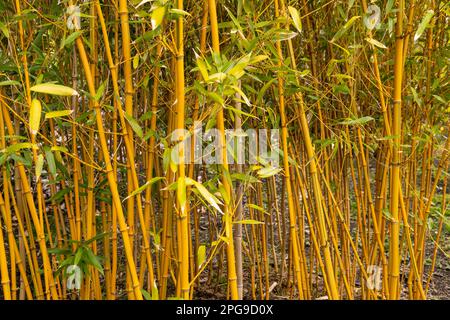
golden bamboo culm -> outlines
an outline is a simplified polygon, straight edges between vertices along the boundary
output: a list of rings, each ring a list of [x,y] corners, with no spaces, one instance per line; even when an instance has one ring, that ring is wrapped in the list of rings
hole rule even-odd
[[[434,276],[443,273],[449,256],[448,162],[449,158],[448,83],[449,5],[441,1],[314,1],[270,0],[134,1],[118,0],[68,1],[56,4],[46,0],[0,2],[0,257],[0,300],[118,300],[199,299],[264,300],[276,299],[309,300],[419,300],[447,298],[448,278]]]

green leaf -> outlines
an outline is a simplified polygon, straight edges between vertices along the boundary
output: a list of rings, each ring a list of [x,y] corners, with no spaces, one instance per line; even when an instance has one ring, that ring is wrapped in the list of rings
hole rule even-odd
[[[44,162],[44,158],[42,154],[39,154],[36,161],[35,170],[36,182],[38,182],[40,178],[41,175]]]
[[[278,81],[275,78],[270,80],[266,83],[264,85],[260,90],[257,97],[257,104],[260,104],[266,92],[275,81]]]
[[[187,12],[183,10],[179,9],[171,8],[170,10],[169,8],[169,13],[182,16],[190,16],[192,15]]]
[[[235,224],[247,224],[254,225],[259,224],[263,224],[265,223],[260,221],[254,220],[249,219],[247,220],[243,220],[232,222]]]
[[[151,296],[147,291],[141,288],[140,290],[145,300],[151,300],[152,297]]]
[[[151,299],[154,300],[159,300],[159,293],[158,288],[156,284],[156,282],[154,282],[152,286],[152,292]]]
[[[49,171],[53,177],[56,177],[57,173],[56,172],[56,165],[53,153],[50,149],[49,149],[45,151],[45,154],[49,170]]]
[[[269,166],[271,167],[266,167],[259,170],[258,170],[257,174],[262,178],[267,178],[277,174],[278,173],[283,169],[279,168],[273,167]]]
[[[58,117],[62,117],[67,116],[73,113],[73,110],[61,110],[59,111],[55,111],[49,112],[45,114],[45,119],[55,118]]]
[[[74,42],[83,32],[84,31],[79,30],[70,34],[64,41],[62,45],[62,47],[64,47],[68,46]]]
[[[78,265],[81,260],[82,257],[84,252],[84,248],[82,247],[80,247],[76,252],[74,260],[74,265]]]
[[[40,101],[36,99],[33,99],[31,104],[29,118],[29,122],[30,130],[32,135],[36,135],[39,129],[41,116],[42,108]]]
[[[209,79],[207,68],[205,63],[201,57],[197,57],[196,62],[199,70],[202,76],[205,81],[208,81]]]
[[[224,200],[225,204],[229,205],[230,203],[230,196],[226,189],[225,188],[223,184],[220,184],[218,188],[223,200]]]
[[[378,47],[383,49],[387,49],[387,47],[382,43],[372,38],[367,37],[366,39],[365,37],[365,40],[373,45],[374,45]]]
[[[428,10],[420,23],[416,32],[414,36],[414,42],[416,42],[421,36],[425,30],[428,26],[431,20],[434,15],[434,11],[432,10]]]
[[[343,121],[339,122],[339,124],[348,125],[360,125],[374,120],[375,119],[369,116],[365,116],[357,119],[347,119]]]
[[[129,114],[125,114],[125,117],[128,122],[133,130],[136,134],[138,137],[142,138],[143,136],[143,132],[141,127],[135,119],[130,115]]]
[[[235,85],[231,86],[231,88],[233,88],[239,95],[244,101],[246,105],[251,107],[251,103],[250,101],[243,91],[237,86],[233,86]]]
[[[390,13],[391,12],[395,1],[393,0],[388,0],[386,6],[386,15]]]
[[[47,94],[53,95],[64,96],[69,96],[78,95],[78,92],[76,91],[72,88],[65,86],[57,84],[51,83],[42,83],[44,84],[39,84],[34,86],[29,89],[32,91]]]
[[[255,209],[261,212],[266,213],[266,211],[264,210],[265,209],[255,204],[247,204],[247,207]]]
[[[34,147],[35,146],[31,143],[26,142],[24,143],[17,143],[9,146],[5,149],[1,151],[4,152],[6,152],[8,154],[13,154],[18,151],[22,149],[29,149]]]
[[[2,81],[0,82],[0,86],[18,85],[21,85],[21,83],[17,81],[13,80],[5,80],[7,81]]]
[[[93,242],[105,237],[106,236],[110,234],[110,232],[105,232],[98,234],[88,240],[84,241],[83,243],[84,245],[88,245]]]
[[[298,33],[297,32],[293,32],[286,30],[276,30],[273,37],[271,37],[272,40],[277,41],[283,41],[291,39],[298,35]]]
[[[64,255],[68,255],[72,253],[73,252],[69,249],[65,248],[50,248],[46,251],[48,251],[48,253],[53,254]]]
[[[0,23],[0,29],[7,39],[8,37],[9,39],[9,31],[5,24],[1,22]]]
[[[216,72],[218,73],[211,74],[209,77],[209,81],[212,82],[217,82],[219,83],[225,80],[227,76],[227,74],[223,72]]]
[[[223,204],[213,195],[200,183],[188,177],[186,177],[186,182],[193,184],[205,200],[218,211],[223,214],[222,210],[220,209],[219,204]]]
[[[133,69],[137,69],[139,65],[139,59],[140,61],[139,54],[136,54],[133,59],[132,65],[133,63]]]
[[[336,41],[337,40],[353,25],[356,20],[360,18],[360,16],[354,16],[348,20],[345,24],[333,37],[331,41],[332,42]]]
[[[294,25],[299,32],[303,31],[302,30],[302,25],[299,13],[297,9],[291,6],[288,6],[288,9],[294,24]]]
[[[350,92],[350,90],[347,85],[343,84],[339,85],[337,85],[333,86],[333,92],[336,94],[340,93],[345,94],[349,94]]]
[[[55,151],[67,153],[68,151],[68,149],[66,147],[62,146],[52,146],[50,150],[53,151]]]
[[[142,192],[150,186],[156,182],[160,180],[165,179],[164,177],[154,177],[141,186],[135,190],[125,198],[122,200],[124,201],[128,199],[129,198],[141,193]]]
[[[151,16],[151,22],[152,28],[153,30],[157,28],[162,22],[166,12],[166,7],[164,6],[160,6],[162,7],[158,7],[153,10]]]
[[[201,268],[206,259],[206,246],[204,245],[200,245],[198,249],[197,256],[197,264],[198,268]]]
[[[235,179],[250,183],[255,183],[260,182],[257,178],[247,174],[239,173],[235,173],[230,176],[234,179]]]
[[[252,56],[250,59],[249,64],[255,64],[264,60],[268,58],[270,58],[266,55],[258,55],[256,56]]]
[[[415,102],[416,102],[418,106],[422,106],[422,98],[421,100],[416,90],[411,86],[410,88],[413,95],[413,98]]]
[[[434,98],[439,102],[445,105],[447,105],[447,102],[441,97],[437,95],[433,95]]]
[[[54,202],[59,203],[64,197],[64,196],[70,192],[71,192],[71,189],[69,188],[65,188],[60,190],[52,196],[46,201],[50,202]]]
[[[5,163],[9,156],[6,152],[5,154],[1,155],[0,158],[0,165],[3,165]]]
[[[96,101],[100,101],[100,99],[103,95],[105,88],[106,88],[107,80],[105,80],[105,82],[104,80],[98,89],[94,97],[95,102]]]
[[[85,247],[86,251],[86,257],[89,263],[92,265],[103,275],[103,268],[99,261],[97,257],[92,251],[91,249]]]
[[[228,109],[236,113],[236,114],[243,115],[247,116],[248,117],[257,119],[257,117],[251,114],[238,109],[230,106],[226,106],[226,109]]]

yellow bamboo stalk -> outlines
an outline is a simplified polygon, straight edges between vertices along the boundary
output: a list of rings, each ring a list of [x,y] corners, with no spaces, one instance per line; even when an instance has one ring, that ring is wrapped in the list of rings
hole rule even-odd
[[[237,300],[239,296],[238,294],[234,247],[232,222],[233,218],[233,213],[229,204],[224,204],[224,214],[225,230],[226,237],[229,241],[226,247],[227,251],[228,281],[232,300]],[[216,121],[219,132],[219,152],[222,159],[222,183],[226,192],[231,200],[231,188],[226,177],[228,170],[227,152],[225,138],[224,118],[222,106],[217,113],[217,121]],[[220,54],[220,46],[218,28],[216,5],[216,0],[208,0],[208,4],[210,16],[210,23],[212,39],[212,48],[214,53]]]
[[[392,216],[390,244],[389,259],[389,295],[390,299],[397,300],[399,297],[399,278],[400,266],[399,243],[399,234],[400,228],[399,223],[399,200],[401,184],[400,175],[401,147],[400,148],[401,138],[401,117],[402,95],[403,67],[403,22],[404,0],[399,0],[396,27],[395,57],[394,70],[394,93],[393,97],[394,101],[393,109],[392,130],[392,134],[395,136],[394,141],[391,167],[390,194],[390,212]]]
[[[130,272],[132,284],[132,289],[135,299],[142,300],[142,295],[139,286],[139,282],[135,264],[131,248],[131,243],[126,222],[121,203],[115,176],[111,163],[108,147],[106,140],[101,110],[98,101],[94,101],[94,107],[99,136],[102,152],[106,166],[106,171],[108,182],[112,195],[112,199],[117,211],[117,215],[120,231],[123,237],[124,247],[128,267]],[[85,74],[86,79],[88,86],[90,95],[94,98],[96,92],[88,60],[82,39],[80,37],[76,39],[76,43]]]
[[[177,110],[176,119],[176,129],[179,129],[181,134],[178,134],[178,169],[178,192],[183,193],[186,197],[185,170],[185,160],[184,141],[185,137],[183,133],[184,131],[185,103],[185,97],[184,88],[185,84],[184,75],[184,40],[183,17],[181,16],[177,19],[176,26],[176,97],[177,101],[176,106]],[[190,299],[189,270],[189,239],[188,228],[189,216],[186,204],[187,199],[181,199],[178,196],[179,213],[178,217],[180,226],[181,250],[181,297],[184,299]],[[183,10],[183,0],[177,0],[177,9]]]

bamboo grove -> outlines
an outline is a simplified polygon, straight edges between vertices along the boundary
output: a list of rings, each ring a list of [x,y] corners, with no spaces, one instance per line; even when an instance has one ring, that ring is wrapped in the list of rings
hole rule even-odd
[[[121,299],[432,299],[442,279],[434,276],[439,265],[449,263],[448,155],[449,147],[449,2],[437,0],[195,0],[62,0],[0,0],[0,298],[8,300]],[[227,129],[279,130],[279,138],[268,155],[279,155],[278,166],[262,156],[254,163],[233,161],[236,153],[227,147]],[[210,140],[194,135],[200,121],[203,129],[217,129],[217,164],[194,159],[196,145],[207,146]],[[245,133],[232,136],[236,146],[247,140]],[[173,139],[173,131],[184,132]],[[174,150],[179,161],[173,161]]]

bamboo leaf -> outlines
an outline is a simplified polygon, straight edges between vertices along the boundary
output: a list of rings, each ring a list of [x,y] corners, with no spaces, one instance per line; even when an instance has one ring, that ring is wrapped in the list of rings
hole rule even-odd
[[[141,288],[140,290],[142,295],[143,295],[143,296],[145,300],[151,300],[151,295],[145,290]]]
[[[55,118],[58,117],[62,117],[67,116],[73,113],[73,110],[61,110],[59,111],[55,111],[49,112],[45,114],[45,119]]]
[[[249,64],[255,64],[262,61],[267,60],[265,59],[270,58],[266,55],[256,55],[258,56],[254,56],[250,58]]]
[[[158,7],[153,10],[151,16],[151,20],[152,28],[153,30],[157,28],[162,22],[166,12],[166,7],[164,6],[160,6],[162,7]]]
[[[53,151],[55,151],[67,153],[68,151],[68,149],[66,147],[62,146],[52,146],[50,150]]]
[[[24,143],[16,143],[7,147],[7,148],[2,150],[2,152],[6,152],[6,154],[13,154],[18,151],[22,149],[29,149],[33,147],[33,144],[31,143],[26,142]]]
[[[39,154],[37,158],[36,164],[35,166],[35,170],[36,182],[38,182],[40,178],[42,171],[44,162],[44,158],[42,154]]]
[[[373,45],[374,45],[378,47],[383,49],[387,49],[387,47],[382,43],[372,38],[367,38],[369,37],[365,38],[365,40]]]
[[[251,183],[255,183],[260,182],[258,179],[250,175],[242,173],[235,173],[231,175],[232,178],[240,180],[246,182]]]
[[[31,104],[29,118],[29,122],[30,130],[32,135],[36,135],[39,129],[41,116],[42,108],[40,101],[36,99],[33,99]]]
[[[267,178],[277,174],[278,173],[282,170],[281,168],[271,167],[265,167],[259,170],[258,170],[257,174],[262,178]]]
[[[299,32],[303,31],[302,30],[302,26],[301,19],[299,13],[297,9],[291,6],[288,6],[288,9],[294,24],[294,25]]]
[[[205,81],[208,81],[209,79],[207,68],[205,63],[201,57],[198,57],[196,60],[197,65],[202,76]]]
[[[78,92],[72,88],[65,86],[57,84],[51,83],[42,83],[44,84],[39,84],[34,86],[30,88],[30,90],[35,92],[53,95],[64,96],[69,96],[78,95]]]
[[[347,119],[343,121],[339,122],[339,124],[348,125],[361,125],[373,120],[375,119],[369,116],[365,116],[357,119]]]
[[[62,47],[66,47],[72,44],[83,32],[84,31],[79,30],[70,34],[64,41],[62,45]]]
[[[74,265],[78,265],[81,260],[82,257],[84,252],[84,248],[82,247],[80,247],[76,252],[74,259]]]
[[[200,183],[188,177],[186,177],[186,182],[189,182],[193,184],[205,200],[218,211],[223,214],[222,210],[220,209],[219,205],[223,204],[213,195]]]
[[[105,80],[105,82],[104,80],[98,89],[94,97],[95,102],[96,101],[100,101],[100,99],[103,95],[105,88],[106,88],[107,80]]]
[[[243,91],[237,86],[233,86],[235,85],[231,86],[240,96],[244,101],[247,106],[251,106],[251,102],[250,101]]]
[[[88,248],[84,249],[86,250],[87,258],[91,265],[92,264],[102,275],[104,274],[102,265],[100,263],[97,257],[92,251],[92,250]]]
[[[129,198],[141,193],[142,192],[157,181],[165,179],[164,177],[154,177],[141,186],[135,190],[125,198],[122,200],[124,201],[128,199]]]
[[[192,15],[187,12],[183,10],[179,9],[171,8],[170,10],[169,8],[169,13],[174,14],[178,16],[190,16]]]
[[[421,36],[425,30],[428,26],[430,22],[434,15],[434,11],[432,10],[428,10],[420,23],[416,32],[414,36],[414,42],[416,42]]]
[[[142,138],[143,136],[143,132],[141,127],[136,120],[131,115],[127,114],[125,114],[125,117],[128,122],[133,130],[139,138]]]
[[[133,69],[137,69],[139,65],[139,61],[140,59],[139,54],[136,54],[133,59],[132,65],[133,63]]]
[[[235,224],[247,224],[254,225],[259,224],[263,224],[265,223],[260,221],[254,220],[249,219],[247,220],[243,220],[232,222]]]
[[[232,111],[237,114],[242,115],[244,115],[248,117],[257,119],[257,117],[251,114],[235,108],[230,106],[227,106],[226,109],[228,109]]]
[[[17,85],[21,85],[21,83],[17,81],[13,80],[5,80],[7,81],[2,81],[0,82],[0,86],[4,86]]]
[[[293,32],[286,30],[277,30],[272,38],[272,40],[277,41],[283,41],[291,39],[298,35],[298,33],[297,32]]]
[[[198,268],[201,268],[206,259],[206,246],[204,245],[200,245],[198,249],[197,256],[197,264]]]
[[[49,149],[45,151],[45,155],[47,162],[47,166],[48,164],[49,171],[53,177],[56,177],[57,173],[56,172],[56,165],[53,153],[51,153],[53,152]]]
[[[159,293],[158,288],[156,284],[156,282],[154,282],[152,286],[152,294],[151,299],[154,300],[159,300]]]
[[[265,209],[255,204],[247,204],[247,207],[254,209],[255,209],[261,212],[266,213],[266,211],[264,210]]]
[[[53,254],[64,255],[68,255],[72,253],[73,252],[69,249],[65,248],[49,248],[48,251],[48,253]]]
[[[10,33],[9,35],[9,31],[8,29],[4,23],[0,21],[0,29],[7,39],[8,37],[9,39]]]
[[[109,232],[104,232],[99,234],[98,234],[88,240],[84,241],[83,243],[85,246],[88,245],[93,242],[103,238],[109,234]]]
[[[332,42],[336,41],[354,24],[356,20],[360,18],[360,16],[354,16],[348,20],[345,24],[333,37],[331,41]]]

